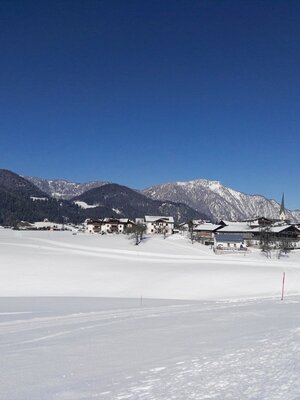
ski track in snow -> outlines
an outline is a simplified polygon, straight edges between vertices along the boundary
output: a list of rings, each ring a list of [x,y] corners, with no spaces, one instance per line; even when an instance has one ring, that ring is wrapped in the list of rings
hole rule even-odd
[[[63,335],[74,334],[74,333],[90,329],[100,328],[104,326],[147,318],[153,318],[190,313],[208,312],[217,309],[219,310],[233,307],[229,302],[222,302],[199,307],[192,305],[177,305],[154,307],[141,307],[137,309],[129,310],[119,310],[82,313],[50,317],[37,317],[29,319],[0,323],[0,347],[15,346],[28,343],[50,339]],[[60,329],[60,326],[64,328],[68,327],[71,329],[57,332],[50,335],[40,336],[39,331],[47,330],[47,331]],[[24,332],[34,338],[19,342],[18,337]],[[247,302],[236,303],[240,307],[247,304]],[[21,314],[16,312],[11,314]]]
[[[0,302],[0,400],[201,400],[205,399],[230,400],[300,400],[300,351],[299,296],[291,296],[299,291],[299,254],[295,253],[288,260],[264,259],[254,252],[244,257],[234,255],[216,256],[205,246],[193,246],[187,241],[171,238],[165,240],[154,238],[136,248],[124,237],[97,237],[52,233],[25,233],[4,232],[0,239],[2,293],[10,293]],[[287,270],[287,295],[284,302],[279,301],[282,270]],[[191,300],[181,302],[160,300],[162,295],[181,299],[203,298],[198,302]],[[89,299],[88,296],[114,297],[118,299]],[[157,297],[155,301],[138,297],[141,293],[145,297]],[[75,293],[68,301],[62,297]],[[45,299],[33,296],[50,296]]]
[[[171,359],[163,364],[143,369],[122,379],[114,378],[112,382],[101,390],[94,387],[96,383],[90,384],[93,388],[85,389],[75,381],[71,389],[64,389],[39,397],[32,395],[31,400],[85,400],[92,399],[115,400],[183,400],[222,399],[273,400],[300,400],[300,328],[279,330],[276,334],[268,333],[261,339],[252,341],[250,346],[224,343],[224,348],[215,350],[205,355],[185,358],[177,361]],[[228,302],[220,302],[174,305],[128,309],[119,309],[106,311],[82,313],[51,317],[40,317],[0,323],[0,349],[1,353],[30,355],[33,345],[44,343],[51,348],[59,347],[61,343],[71,343],[76,337],[84,340],[89,330],[99,331],[106,326],[119,324],[120,328],[128,323],[135,325],[137,320],[175,318],[183,314],[193,314],[197,317],[209,313],[217,313],[235,310],[241,312],[251,304],[264,305],[264,299],[250,302],[244,301],[232,303]],[[16,400],[3,396],[4,400]],[[16,396],[18,400],[23,398]]]
[[[106,394],[102,393],[101,398],[109,400],[136,399],[158,400],[189,399],[214,399],[283,400],[293,400],[300,399],[300,382],[299,378],[300,366],[300,347],[299,343],[300,337],[300,331],[289,332],[285,337],[271,338],[260,343],[255,343],[249,348],[233,349],[228,353],[217,358],[204,357],[183,361],[167,367],[159,367],[141,372],[141,378],[137,381],[131,382],[125,389],[113,390]],[[290,351],[298,353],[297,359],[290,360]],[[267,363],[269,368],[264,368]]]
[[[233,400],[237,399],[258,400],[300,400],[300,382],[299,377],[300,365],[300,331],[298,329],[287,333],[283,336],[274,337],[254,343],[252,347],[247,347],[238,349],[234,348],[221,356],[209,357],[205,356],[186,360],[165,366],[160,366],[139,372],[139,378],[127,377],[125,383],[116,381],[106,390],[102,392],[94,392],[66,391],[56,394],[55,398],[61,400],[101,399],[106,400],[122,400],[126,399],[137,400],[160,400],[215,399],[219,400],[228,399]],[[289,359],[291,351],[299,355],[296,359]]]
[[[0,323],[0,347],[11,346],[48,339],[61,335],[73,334],[80,331],[97,328],[123,322],[131,319],[131,321],[143,318],[153,318],[161,316],[165,314],[169,315],[187,312],[192,312],[188,309],[184,310],[188,306],[169,306],[157,308],[145,308],[134,310],[121,310],[107,311],[73,314],[64,316],[35,318],[31,319]],[[55,333],[51,335],[43,336],[36,336],[39,331],[54,329],[58,329],[61,327],[69,327],[70,330]],[[20,333],[28,332],[35,337],[31,340],[18,342],[13,340],[14,335],[18,338]],[[3,342],[2,335],[6,339],[6,335],[9,335],[9,342]]]

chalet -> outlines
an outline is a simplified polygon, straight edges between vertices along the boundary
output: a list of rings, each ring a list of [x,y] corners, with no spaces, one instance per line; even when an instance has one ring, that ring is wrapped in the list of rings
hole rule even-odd
[[[218,234],[228,233],[233,234],[240,234],[243,238],[243,240],[247,240],[252,238],[253,236],[252,231],[253,233],[253,228],[249,225],[247,223],[241,222],[230,222],[229,225],[223,226],[221,226],[218,230]]]
[[[246,247],[244,244],[244,240],[242,234],[238,233],[225,233],[217,232],[214,236],[214,247],[215,249],[226,250],[234,250],[245,249]]]
[[[263,217],[259,217],[252,219],[248,219],[241,221],[241,222],[245,223],[254,228],[255,227],[262,227],[271,226],[273,222],[273,220]]]
[[[103,221],[102,219],[89,219],[85,221],[86,227],[86,231],[90,233],[101,233],[101,228]]]
[[[260,244],[263,235],[269,235],[269,241],[275,243],[281,240],[285,240],[288,243],[292,244],[294,247],[299,242],[300,238],[300,229],[294,225],[290,225],[286,224],[284,225],[275,225],[270,227],[264,228],[254,228],[253,231],[254,239],[256,239],[255,244]]]
[[[274,233],[275,237],[280,238],[284,238],[294,240],[299,240],[300,238],[300,231],[296,226],[292,225],[278,225],[280,226],[275,226],[271,227],[271,231]]]
[[[125,233],[136,225],[135,222],[125,218],[118,219],[116,218],[106,218],[102,221],[101,228],[101,232],[102,234],[115,233]]]
[[[213,245],[214,243],[214,234],[217,230],[221,228],[223,226],[210,223],[203,223],[205,224],[200,224],[193,227],[193,230],[194,238],[199,241],[203,244],[208,245]]]
[[[86,220],[86,231],[90,233],[98,233],[102,234],[113,233],[125,233],[136,225],[135,222],[125,218],[118,219],[116,218],[106,218],[102,219],[90,219]]]
[[[145,216],[146,233],[151,234],[164,234],[168,235],[173,233],[174,224],[174,220],[173,217],[159,216]]]
[[[253,229],[248,224],[240,222],[231,222],[231,225],[222,226],[215,232],[214,237],[214,247],[220,249],[218,248],[227,249],[235,249],[246,248],[246,242],[252,240],[253,236]]]

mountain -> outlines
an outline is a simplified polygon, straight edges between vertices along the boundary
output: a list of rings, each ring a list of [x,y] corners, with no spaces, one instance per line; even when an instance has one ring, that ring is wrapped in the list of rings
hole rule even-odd
[[[35,222],[47,218],[54,222],[61,222],[65,220],[76,223],[81,222],[88,218],[111,217],[109,216],[134,218],[146,215],[172,215],[176,221],[180,222],[195,218],[200,219],[208,217],[194,210],[186,205],[168,201],[164,202],[157,200],[153,200],[134,190],[127,187],[115,184],[105,184],[101,182],[90,182],[86,184],[75,184],[62,180],[48,182],[34,177],[30,181],[8,170],[0,170],[0,224],[13,226],[17,221]],[[54,198],[50,194],[43,191],[32,182],[38,183],[39,187],[45,187],[50,193],[60,197],[69,196],[72,191],[81,191],[93,185],[99,186],[72,198],[72,201]]]
[[[168,183],[151,187],[143,190],[143,194],[150,198],[163,201],[166,200],[177,202],[185,203],[199,212],[211,215],[214,220],[224,219],[233,221],[262,216],[275,219],[279,218],[279,213],[280,205],[274,200],[270,200],[260,195],[251,195],[245,194],[224,186],[219,181],[211,181],[202,179],[185,182]],[[300,220],[300,211],[287,211],[287,216],[291,221],[296,222]]]
[[[28,176],[24,178],[31,182],[41,190],[46,193],[50,196],[59,199],[64,199],[68,200],[85,192],[89,190],[103,185],[109,183],[107,182],[97,181],[93,181],[85,183],[77,183],[68,181],[63,179],[59,179],[49,180],[36,177],[30,177]]]
[[[75,222],[81,219],[79,214],[80,210],[76,205],[62,200],[58,201],[50,197],[30,182],[16,174],[10,171],[4,169],[0,169],[0,225],[14,225],[16,221],[25,220],[29,222],[33,222],[47,218],[55,222],[61,222],[63,217],[65,217]]]
[[[239,220],[261,216],[278,219],[280,206],[276,201],[268,199],[260,195],[249,195],[224,186],[219,182],[202,179],[185,182],[169,183],[152,187],[139,192],[124,186],[98,181],[83,183],[73,183],[62,179],[54,180],[48,180],[30,177],[26,179],[10,171],[2,169],[0,173],[0,224],[12,225],[16,220],[25,220],[32,222],[46,218],[60,223],[64,216],[72,222],[80,222],[86,218],[114,216],[134,218],[146,215],[171,215],[179,222],[191,219],[213,219]],[[287,217],[293,222],[300,222],[300,210],[291,211],[287,209]]]
[[[207,214],[196,211],[186,204],[170,201],[164,201],[154,200],[130,188],[116,184],[107,184],[100,187],[92,189],[80,195],[73,198],[72,201],[84,207],[84,212],[90,215],[92,214],[96,217],[102,217],[113,216],[133,218],[142,217],[145,215],[168,215],[173,216],[176,222],[180,222],[187,221],[191,219],[207,219]]]

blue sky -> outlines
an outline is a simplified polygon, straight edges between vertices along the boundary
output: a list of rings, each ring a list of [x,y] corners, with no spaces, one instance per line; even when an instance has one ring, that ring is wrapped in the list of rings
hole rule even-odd
[[[1,36],[0,146],[1,166],[21,174],[52,178],[64,178],[75,181],[108,180],[138,188],[165,182],[203,178],[217,180],[230,187],[248,193],[257,193],[280,200],[284,190],[287,207],[300,208],[299,164],[300,156],[299,132],[300,128],[300,1],[219,1],[169,0],[45,1],[1,0],[0,5]]]

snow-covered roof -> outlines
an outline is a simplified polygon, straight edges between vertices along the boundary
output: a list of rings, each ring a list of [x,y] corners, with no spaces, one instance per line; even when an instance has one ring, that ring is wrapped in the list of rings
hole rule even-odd
[[[202,224],[196,225],[193,229],[193,230],[204,231],[213,231],[221,227],[221,225],[218,225],[210,223],[205,223],[207,224]]]
[[[174,219],[173,217],[161,216],[145,216],[145,222],[155,222],[160,220],[164,220],[165,222],[174,223]]]
[[[119,221],[121,223],[130,223],[135,224],[135,222],[127,218],[120,218]]]
[[[122,224],[133,223],[133,224],[135,223],[131,220],[127,218],[111,218],[107,217],[103,219],[103,222],[106,223],[113,223]]]
[[[234,224],[226,226],[223,227],[218,230],[218,232],[245,232],[254,231],[248,224],[242,223],[234,223]]]
[[[225,226],[245,226],[248,225],[244,222],[236,221],[232,221],[222,220],[223,223],[227,225]]]
[[[287,229],[293,227],[294,229],[299,231],[300,234],[300,230],[296,227],[292,225],[280,225],[278,226],[273,226],[268,228],[269,232],[275,233],[279,233],[286,230]],[[254,232],[261,232],[262,230],[262,229],[258,227],[251,230]]]

